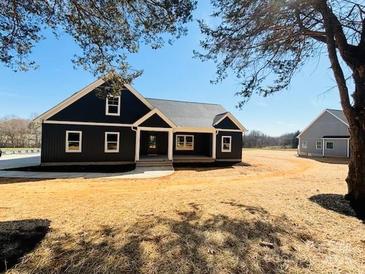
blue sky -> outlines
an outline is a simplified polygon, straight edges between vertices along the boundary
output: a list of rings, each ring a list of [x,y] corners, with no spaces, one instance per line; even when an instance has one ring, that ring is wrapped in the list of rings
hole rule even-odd
[[[213,63],[203,63],[199,60],[193,58],[193,50],[199,49],[199,40],[201,36],[196,22],[189,24],[189,34],[173,44],[158,50],[153,50],[144,47],[138,54],[130,57],[130,64],[136,68],[144,70],[144,74],[133,83],[134,87],[145,96],[159,98],[219,103],[234,114],[249,130],[255,129],[274,136],[304,128],[310,122],[325,108],[340,108],[338,90],[334,88],[328,91],[335,83],[326,55],[311,61],[296,74],[289,89],[266,98],[254,96],[241,111],[235,107],[240,98],[233,95],[241,88],[236,78],[230,77],[221,83],[216,85],[210,84],[210,80],[215,78],[215,67]],[[12,115],[28,118],[35,113],[42,113],[94,80],[93,76],[79,68],[74,69],[71,59],[78,48],[69,37],[63,35],[59,40],[48,34],[48,37],[36,46],[32,56],[37,62],[39,66],[37,70],[26,72],[14,72],[0,64],[0,117]],[[201,7],[196,11],[197,17],[207,17],[209,12]]]

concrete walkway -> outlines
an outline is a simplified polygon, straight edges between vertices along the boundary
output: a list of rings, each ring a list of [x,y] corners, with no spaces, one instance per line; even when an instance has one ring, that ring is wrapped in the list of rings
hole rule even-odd
[[[81,172],[53,172],[31,171],[8,171],[3,169],[7,169],[31,166],[36,166],[40,164],[40,157],[38,153],[34,155],[8,155],[0,158],[0,177],[13,178],[45,179],[56,179],[77,178],[110,179],[144,179],[164,177],[174,173],[173,167],[140,167],[128,172],[120,173],[103,173]]]

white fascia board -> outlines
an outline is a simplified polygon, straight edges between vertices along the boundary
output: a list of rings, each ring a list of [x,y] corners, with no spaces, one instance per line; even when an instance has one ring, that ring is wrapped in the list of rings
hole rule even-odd
[[[159,109],[155,108],[149,112],[145,115],[136,121],[133,125],[135,127],[139,126],[141,124],[145,121],[147,120],[155,114],[157,114],[163,120],[171,127],[173,128],[177,126],[165,115],[159,110]]]
[[[43,121],[49,118],[65,108],[73,103],[93,90],[101,85],[105,82],[103,78],[100,78],[72,95],[54,107],[40,115],[33,120],[35,122]]]
[[[145,97],[140,94],[142,93],[140,93],[134,88],[130,85],[128,84],[123,85],[133,94],[140,100],[149,108],[152,110],[153,108],[154,110],[154,107],[148,100],[144,98]]]
[[[218,124],[226,118],[228,117],[241,131],[246,132],[248,131],[230,112],[229,112],[228,112],[216,122],[212,125],[214,126]]]
[[[325,110],[321,112],[319,116],[314,119],[307,127],[303,129],[299,135],[298,134],[297,138],[301,138],[299,137],[310,128],[323,114],[327,112],[327,110]]]
[[[326,111],[341,122],[344,123],[348,128],[349,126],[349,124],[341,119],[330,111],[328,110],[326,110]]]

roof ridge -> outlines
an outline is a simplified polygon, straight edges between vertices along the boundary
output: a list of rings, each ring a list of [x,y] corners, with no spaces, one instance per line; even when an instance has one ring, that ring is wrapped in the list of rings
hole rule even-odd
[[[325,110],[330,111],[339,111],[343,112],[343,110],[339,109],[332,109],[328,108]]]
[[[167,101],[176,102],[187,103],[196,104],[200,104],[215,105],[222,106],[221,104],[213,103],[202,102],[190,101],[179,100],[167,99],[156,98],[144,97],[148,100],[156,100]]]

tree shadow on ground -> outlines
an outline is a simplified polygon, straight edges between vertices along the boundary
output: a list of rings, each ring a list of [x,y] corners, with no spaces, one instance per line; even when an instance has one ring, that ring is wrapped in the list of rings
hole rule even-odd
[[[16,267],[20,272],[87,273],[93,272],[104,273],[242,273],[286,273],[288,269],[295,270],[308,268],[311,263],[304,258],[300,258],[299,253],[293,245],[313,240],[310,235],[300,230],[297,225],[293,223],[284,216],[278,217],[271,216],[267,211],[259,207],[248,207],[232,201],[227,203],[228,209],[238,214],[234,217],[221,214],[212,215],[203,213],[198,204],[191,203],[187,211],[176,211],[174,215],[168,217],[148,215],[141,215],[138,222],[126,227],[104,226],[97,230],[84,231],[76,234],[61,234],[51,237],[47,237],[47,243],[42,244],[44,249]]]
[[[0,185],[7,184],[25,183],[29,183],[36,182],[45,181],[54,180],[52,179],[43,179],[25,178],[0,178]]]
[[[0,222],[0,273],[10,268],[16,264],[23,256],[32,251],[45,236],[49,229],[50,221],[41,219],[31,219],[27,220],[11,221]]]
[[[344,195],[336,194],[319,194],[310,197],[309,200],[316,203],[322,207],[328,210],[330,210],[343,215],[353,217],[359,218],[361,220],[365,221],[365,219],[357,214],[356,213],[351,206],[349,201],[345,199]]]

